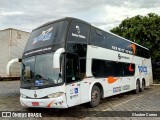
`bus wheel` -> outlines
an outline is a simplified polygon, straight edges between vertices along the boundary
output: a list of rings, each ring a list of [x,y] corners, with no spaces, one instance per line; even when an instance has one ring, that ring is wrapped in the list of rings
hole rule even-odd
[[[138,94],[140,90],[140,83],[138,79],[136,82],[136,86],[135,93]]]
[[[100,96],[101,96],[99,87],[97,86],[93,86],[91,93],[91,101],[89,102],[90,106],[90,107],[94,107],[98,106],[98,105],[100,102]]]
[[[142,80],[142,87],[140,89],[141,92],[143,92],[145,87],[145,82],[146,81]]]

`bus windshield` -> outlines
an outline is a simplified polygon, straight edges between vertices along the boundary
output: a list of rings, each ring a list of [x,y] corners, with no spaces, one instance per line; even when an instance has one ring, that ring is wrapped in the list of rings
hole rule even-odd
[[[64,20],[62,21],[56,22],[39,28],[35,30],[31,33],[30,37],[26,45],[24,52],[30,51],[45,47],[50,46],[54,46],[52,45],[64,42],[65,37],[64,37],[66,33],[67,29],[68,22],[66,21],[68,20]]]
[[[41,88],[54,86],[59,84],[63,82],[60,73],[60,69],[54,68],[53,63],[53,57],[54,53],[47,53],[49,54],[44,54],[31,57],[23,59],[22,64],[22,76],[24,77],[21,77],[21,88],[27,88],[36,87]]]

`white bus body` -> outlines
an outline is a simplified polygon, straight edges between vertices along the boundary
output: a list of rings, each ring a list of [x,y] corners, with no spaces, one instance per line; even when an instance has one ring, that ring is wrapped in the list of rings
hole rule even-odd
[[[148,49],[138,45],[132,42],[113,34],[108,33],[103,31],[96,34],[105,39],[105,33],[111,35],[117,39],[121,39],[125,43],[126,41],[129,46],[125,48],[119,48],[117,44],[112,45],[108,42],[109,49],[104,46],[96,45],[92,41],[92,37],[87,37],[83,32],[83,28],[79,24],[83,23],[89,26],[88,29],[95,29],[100,30],[94,27],[89,24],[79,20],[70,18],[66,18],[69,19],[68,25],[69,26],[67,30],[71,31],[73,29],[69,25],[71,24],[76,29],[72,32],[70,37],[65,38],[69,41],[71,37],[75,40],[79,39],[83,41],[84,39],[88,39],[87,44],[81,43],[75,44],[74,42],[68,42],[63,46],[63,45],[53,50],[53,57],[51,52],[44,53],[45,50],[52,50],[48,46],[44,48],[39,49],[34,46],[34,51],[30,51],[27,47],[22,59],[22,72],[20,94],[21,92],[20,101],[22,106],[27,107],[33,107],[56,108],[66,108],[84,103],[89,102],[92,107],[98,106],[100,98],[103,98],[126,92],[134,90],[138,93],[140,90],[143,91],[145,86],[149,86],[153,82],[152,77],[152,72],[151,59],[149,56],[143,57],[138,55],[137,50],[145,51],[148,55]],[[45,31],[45,40],[39,37],[34,38],[30,37],[29,41],[33,41],[32,45],[40,43],[39,41],[43,42],[47,39],[51,39],[52,38],[47,38],[50,33],[48,31],[53,28],[47,29],[46,27]],[[49,72],[54,68],[55,73],[58,69],[60,71],[57,78],[48,77],[44,76],[46,75],[50,76]],[[37,30],[41,29],[46,26],[52,23],[52,22],[40,27],[33,31],[33,33]],[[45,60],[52,59],[53,65],[50,61],[46,62],[41,62],[46,58]],[[51,70],[45,74],[42,73],[47,71],[46,66]],[[67,31],[67,36],[69,36],[70,32]],[[53,86],[47,86],[53,83]],[[90,32],[88,36],[92,36]],[[85,51],[85,54],[81,54]],[[48,62],[49,62],[50,66],[48,66]],[[42,50],[44,52],[41,54]],[[77,23],[73,23],[77,21]],[[38,77],[35,75],[39,75]]]

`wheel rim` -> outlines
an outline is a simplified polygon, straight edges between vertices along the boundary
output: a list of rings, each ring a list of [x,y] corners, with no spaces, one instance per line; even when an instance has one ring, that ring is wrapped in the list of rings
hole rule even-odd
[[[96,102],[98,99],[98,97],[99,95],[97,90],[96,90],[92,92],[92,102]]]

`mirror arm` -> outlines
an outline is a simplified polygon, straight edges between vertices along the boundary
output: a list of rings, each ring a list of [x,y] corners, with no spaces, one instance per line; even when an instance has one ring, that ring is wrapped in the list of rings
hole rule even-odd
[[[6,70],[7,75],[10,75],[10,67],[13,63],[22,62],[22,59],[20,58],[16,58],[11,60],[7,63]]]

